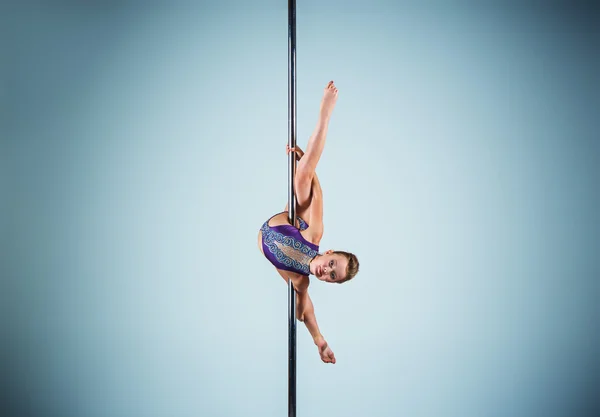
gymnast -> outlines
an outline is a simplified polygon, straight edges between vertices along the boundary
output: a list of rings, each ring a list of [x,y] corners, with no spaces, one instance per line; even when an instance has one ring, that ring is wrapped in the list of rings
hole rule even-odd
[[[320,108],[318,123],[308,143],[305,154],[299,147],[291,148],[287,144],[286,153],[294,152],[298,162],[294,181],[297,204],[297,217],[295,226],[290,224],[287,205],[284,211],[273,216],[263,224],[258,235],[258,247],[286,282],[291,279],[296,291],[296,317],[305,324],[313,339],[323,362],[336,364],[336,360],[333,352],[320,332],[315,316],[313,304],[308,293],[309,275],[313,275],[321,281],[340,284],[353,278],[358,273],[359,263],[356,255],[346,252],[329,250],[320,255],[318,246],[323,234],[323,195],[315,170],[324,148],[329,121],[337,99],[338,90],[331,80],[325,88]]]

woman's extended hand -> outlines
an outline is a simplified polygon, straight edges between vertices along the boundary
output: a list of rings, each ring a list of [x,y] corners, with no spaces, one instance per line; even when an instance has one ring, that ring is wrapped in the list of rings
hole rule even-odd
[[[335,364],[336,360],[333,352],[323,337],[321,335],[315,342],[319,350],[320,357],[324,363],[330,363]]]
[[[303,157],[304,153],[301,148],[298,147],[298,146],[291,148],[290,149],[289,144],[286,144],[286,154],[290,155],[288,154],[292,151],[294,151],[296,154],[296,159],[299,160]]]

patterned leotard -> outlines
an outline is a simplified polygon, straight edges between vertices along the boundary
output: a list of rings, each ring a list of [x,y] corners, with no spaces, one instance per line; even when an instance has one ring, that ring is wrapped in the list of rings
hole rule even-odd
[[[297,273],[307,276],[310,274],[309,265],[313,258],[318,254],[319,246],[307,241],[299,232],[305,230],[310,226],[302,219],[297,217],[301,229],[299,229],[292,225],[286,224],[275,226],[269,226],[268,223],[270,219],[265,222],[261,228],[262,234],[262,243],[264,255],[275,267],[279,269]]]

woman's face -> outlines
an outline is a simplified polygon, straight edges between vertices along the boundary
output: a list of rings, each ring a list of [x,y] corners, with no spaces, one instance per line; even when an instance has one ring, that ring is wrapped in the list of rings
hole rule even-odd
[[[336,282],[343,281],[346,277],[346,272],[348,264],[348,260],[345,256],[338,254],[334,254],[332,250],[329,250],[322,255],[316,258],[311,264],[311,269],[313,273],[319,280],[327,282]]]

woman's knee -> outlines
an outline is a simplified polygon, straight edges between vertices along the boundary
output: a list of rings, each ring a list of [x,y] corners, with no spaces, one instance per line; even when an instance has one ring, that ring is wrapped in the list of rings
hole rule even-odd
[[[300,188],[306,188],[310,189],[312,183],[312,179],[314,175],[314,172],[311,176],[311,173],[304,172],[300,173],[297,172],[295,176],[295,185],[297,189]]]
[[[315,171],[301,161],[297,166],[295,177],[295,183],[296,187],[301,186],[310,188]]]

